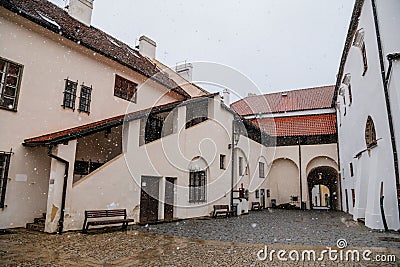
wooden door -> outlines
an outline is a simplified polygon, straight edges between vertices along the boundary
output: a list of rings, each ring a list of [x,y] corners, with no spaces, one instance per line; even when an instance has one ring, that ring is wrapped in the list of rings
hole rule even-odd
[[[142,176],[141,181],[141,189],[140,212],[140,223],[143,224],[147,223],[156,222],[158,219],[159,194],[159,177]]]
[[[173,219],[174,213],[174,193],[175,181],[176,179],[171,177],[167,177],[166,180],[165,191],[165,195],[164,214],[164,220],[166,220],[168,221]]]

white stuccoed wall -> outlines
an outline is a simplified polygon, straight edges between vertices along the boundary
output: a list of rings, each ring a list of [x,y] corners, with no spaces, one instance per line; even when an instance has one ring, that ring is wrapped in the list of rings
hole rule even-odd
[[[344,105],[343,99],[339,97],[341,104],[341,116],[338,112],[338,121],[342,121],[338,129],[342,175],[342,192],[348,189],[349,199],[349,212],[354,215],[354,219],[365,218],[366,226],[375,229],[383,229],[379,205],[380,187],[381,182],[384,182],[384,191],[385,199],[384,203],[387,222],[390,229],[396,230],[400,228],[399,217],[397,206],[393,159],[388,122],[378,55],[378,51],[371,2],[370,0],[366,0],[363,7],[358,29],[363,28],[365,32],[365,40],[368,62],[368,69],[364,77],[362,76],[363,68],[361,49],[351,47],[345,66],[344,73],[350,73],[353,98],[352,106],[347,106],[347,115],[343,116]],[[398,13],[400,9],[400,2],[395,0],[376,1],[384,53],[385,58],[388,53],[398,52],[400,45],[400,39],[396,30],[400,24]],[[371,116],[375,124],[376,133],[379,140],[377,147],[368,152],[364,152],[360,158],[354,158],[356,154],[366,148],[364,131],[368,115]],[[396,139],[400,139],[398,96],[392,93],[398,84],[398,75],[394,74],[390,87],[393,108],[392,112],[396,133]],[[355,204],[354,210],[352,206],[351,189],[356,189]],[[351,161],[354,166],[355,177],[351,177],[349,166]],[[345,196],[343,196],[341,204],[345,207]],[[349,104],[348,98],[345,104]],[[385,63],[387,69],[387,59]]]

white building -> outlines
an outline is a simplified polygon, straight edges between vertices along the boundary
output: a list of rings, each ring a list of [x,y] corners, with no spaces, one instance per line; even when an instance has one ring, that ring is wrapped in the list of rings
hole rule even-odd
[[[400,37],[398,30],[400,23],[400,0],[356,0],[336,81],[335,98],[337,108],[339,145],[342,182],[342,201],[343,209],[353,215],[354,219],[364,221],[366,226],[375,229],[382,229],[386,228],[396,230],[400,229],[399,212],[399,198],[400,194],[398,153],[400,149],[400,67],[399,63]]]
[[[262,145],[261,130],[249,123],[235,128],[242,130],[234,135],[232,125],[236,114],[225,105],[218,94],[211,94],[179,77],[156,60],[156,43],[147,37],[139,38],[139,48],[135,49],[90,25],[93,0],[71,0],[66,11],[45,0],[33,1],[1,1],[0,14],[1,33],[0,46],[1,81],[0,86],[0,123],[3,127],[0,136],[0,179],[1,183],[0,208],[0,228],[21,227],[28,223],[31,228],[41,227],[36,222],[44,222],[44,231],[51,232],[81,229],[85,210],[125,208],[129,217],[140,223],[211,215],[213,204],[230,204],[234,201],[239,204],[239,213],[247,211],[254,196],[254,191],[250,196],[232,199],[231,190],[247,189],[260,183],[259,166],[271,161],[272,148]],[[251,130],[247,138],[246,127]]]
[[[258,125],[265,133],[274,138],[276,148],[273,160],[268,166],[270,170],[265,179],[258,189],[261,191],[260,196],[266,195],[266,200],[261,197],[261,202],[265,202],[265,206],[271,206],[271,201],[277,205],[290,203],[300,207],[310,209],[315,208],[327,208],[325,197],[331,202],[330,209],[341,210],[341,198],[337,148],[336,116],[335,110],[332,106],[332,101],[334,94],[334,86],[319,87],[288,91],[262,95],[251,95],[232,104],[232,108],[240,115]],[[317,187],[323,189],[322,199],[320,195],[320,190],[312,190]]]

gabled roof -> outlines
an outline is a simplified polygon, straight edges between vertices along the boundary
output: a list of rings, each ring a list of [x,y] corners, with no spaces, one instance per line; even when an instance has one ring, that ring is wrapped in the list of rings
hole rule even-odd
[[[290,111],[298,111],[327,108],[330,109],[334,93],[334,86],[324,86],[312,88],[302,89],[274,93],[262,95],[249,96],[235,102],[231,106],[239,115],[243,116],[257,114],[274,113],[278,113]]]
[[[46,0],[0,0],[0,5],[9,10],[47,29],[110,59],[139,73],[163,85],[186,99],[191,97],[188,94],[154,64],[147,58],[142,55],[135,49],[120,41],[108,34],[92,26],[87,26],[72,17],[64,10]]]
[[[288,136],[304,136],[323,135],[327,135],[336,134],[336,118],[335,114],[322,114],[320,115],[294,116],[290,117],[269,118],[252,120],[252,122],[259,126],[264,132],[271,136],[281,137]]]

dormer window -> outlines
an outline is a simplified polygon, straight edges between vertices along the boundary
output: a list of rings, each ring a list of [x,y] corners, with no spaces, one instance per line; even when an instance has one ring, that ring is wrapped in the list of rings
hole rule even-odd
[[[357,47],[361,50],[363,59],[364,70],[362,76],[364,76],[368,68],[366,50],[364,38],[364,29],[359,29],[355,34],[354,40],[353,42],[353,46]]]

